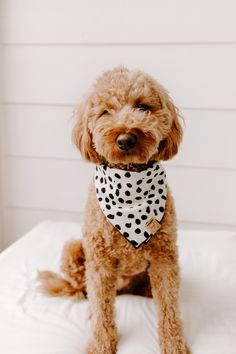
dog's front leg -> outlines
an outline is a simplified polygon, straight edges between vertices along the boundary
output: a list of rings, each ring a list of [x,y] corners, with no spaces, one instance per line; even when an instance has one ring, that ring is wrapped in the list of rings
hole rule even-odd
[[[152,255],[151,263],[149,269],[149,275],[151,283],[153,297],[155,301],[159,306],[159,336],[162,354],[190,354],[190,352],[185,344],[183,336],[183,330],[179,312],[178,294],[179,290],[179,269],[177,256],[173,250],[173,254],[166,255],[166,253],[158,252]]]
[[[89,305],[91,324],[91,331],[92,329],[91,338],[87,350],[87,354],[112,354],[116,353],[117,340],[116,327],[114,317],[114,304],[116,292],[115,286],[116,280],[114,262],[108,258],[99,259],[101,258],[96,256],[91,259],[88,259],[86,263],[86,276]]]

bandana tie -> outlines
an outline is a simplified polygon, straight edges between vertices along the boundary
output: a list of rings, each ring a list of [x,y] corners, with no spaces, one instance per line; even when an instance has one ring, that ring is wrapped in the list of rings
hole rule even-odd
[[[101,209],[112,225],[136,248],[140,247],[143,243],[147,243],[156,229],[160,227],[160,223],[164,215],[167,191],[167,187],[165,170],[159,162],[155,162],[150,168],[140,172],[128,172],[123,170],[110,168],[104,165],[100,165],[96,166],[95,181],[96,195]]]

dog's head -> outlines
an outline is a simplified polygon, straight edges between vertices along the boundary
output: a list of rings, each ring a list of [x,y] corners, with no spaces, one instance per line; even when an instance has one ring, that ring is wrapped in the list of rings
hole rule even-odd
[[[73,138],[76,145],[80,151],[83,158],[96,163],[107,162],[113,164],[121,164],[125,165],[134,164],[146,164],[150,161],[168,160],[176,154],[182,137],[182,130],[178,118],[178,112],[165,89],[150,76],[140,71],[135,70],[131,71],[121,66],[103,74],[96,82],[89,93],[79,107],[76,113],[76,122],[73,133]]]

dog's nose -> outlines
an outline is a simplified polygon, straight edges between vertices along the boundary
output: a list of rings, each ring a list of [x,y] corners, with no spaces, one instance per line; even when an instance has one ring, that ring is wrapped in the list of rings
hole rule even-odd
[[[120,149],[126,151],[130,150],[131,149],[135,146],[137,142],[137,138],[134,134],[128,133],[123,133],[117,136],[116,143],[119,148]]]

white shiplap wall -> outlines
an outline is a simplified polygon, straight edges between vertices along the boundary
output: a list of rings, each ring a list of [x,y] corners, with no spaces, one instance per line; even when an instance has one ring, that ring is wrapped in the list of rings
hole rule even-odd
[[[235,138],[236,122],[235,64],[236,60],[236,3],[232,0],[219,1],[207,0],[191,1],[187,0],[171,1],[149,0],[145,2],[138,0],[125,1],[93,0],[82,1],[74,0],[3,0],[2,20],[4,74],[4,105],[3,110],[5,143],[4,148],[4,243],[8,245],[41,220],[47,219],[60,220],[81,220],[86,195],[86,189],[93,167],[81,161],[70,143],[73,107],[79,98],[102,71],[120,64],[133,68],[140,68],[154,75],[169,91],[185,117],[185,138],[179,156],[167,164],[169,180],[176,199],[179,221],[185,224],[192,224],[236,227],[236,142]]]
[[[3,247],[3,191],[2,193],[3,185],[3,179],[2,181],[3,175],[3,150],[2,146],[3,142],[3,138],[2,119],[3,119],[2,114],[2,84],[3,86],[2,78],[3,73],[2,56],[2,49],[1,42],[2,38],[1,36],[2,32],[1,31],[1,26],[0,28],[0,251]],[[0,14],[1,12],[1,2],[0,4]]]

